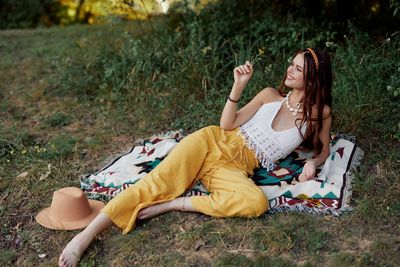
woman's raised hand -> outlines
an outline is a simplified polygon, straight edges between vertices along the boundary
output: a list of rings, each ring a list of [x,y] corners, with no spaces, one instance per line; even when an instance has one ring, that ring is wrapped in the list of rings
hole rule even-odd
[[[235,68],[234,71],[234,80],[235,84],[239,86],[244,88],[247,84],[250,79],[251,79],[253,72],[253,65],[248,61],[246,61],[246,63]]]

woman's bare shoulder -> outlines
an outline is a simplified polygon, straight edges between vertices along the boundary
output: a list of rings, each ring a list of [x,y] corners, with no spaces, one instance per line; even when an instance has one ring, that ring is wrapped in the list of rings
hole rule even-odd
[[[259,93],[262,97],[261,99],[264,104],[265,104],[276,101],[280,101],[284,98],[278,93],[280,92],[276,89],[272,87],[266,87]]]

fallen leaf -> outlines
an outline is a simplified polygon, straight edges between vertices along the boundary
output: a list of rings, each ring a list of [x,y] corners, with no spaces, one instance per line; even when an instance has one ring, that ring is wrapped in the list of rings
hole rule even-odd
[[[51,173],[51,164],[49,163],[47,167],[48,168],[47,172],[41,175],[39,179],[40,181],[46,179]]]
[[[195,246],[194,247],[197,252],[200,248],[200,247],[205,245],[205,242],[200,240],[199,240],[195,242]]]
[[[21,222],[18,222],[16,226],[12,228],[18,231],[20,228],[22,224]]]
[[[21,173],[17,176],[15,177],[17,178],[24,178],[28,176],[30,174],[26,171]]]
[[[38,257],[42,259],[46,257],[48,255],[44,254],[39,254]]]

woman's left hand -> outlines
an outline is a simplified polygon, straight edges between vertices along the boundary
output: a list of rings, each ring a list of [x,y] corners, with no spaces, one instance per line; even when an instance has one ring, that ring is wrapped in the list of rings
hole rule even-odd
[[[245,64],[239,66],[234,69],[234,80],[235,84],[236,84],[243,89],[247,84],[251,78],[253,74],[254,71],[253,66],[249,61],[246,61]]]
[[[302,172],[299,176],[299,181],[302,182],[315,178],[316,170],[316,166],[314,163],[310,162],[306,162],[306,163],[303,168]]]

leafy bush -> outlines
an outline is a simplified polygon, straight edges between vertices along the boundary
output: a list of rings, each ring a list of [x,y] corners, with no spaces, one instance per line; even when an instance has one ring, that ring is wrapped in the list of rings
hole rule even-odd
[[[241,8],[241,1],[218,1],[213,4],[208,5],[197,15],[181,4],[165,18],[153,21],[156,30],[139,37],[127,31],[121,33],[119,37],[96,51],[79,58],[60,59],[56,64],[64,75],[55,93],[59,95],[71,95],[96,101],[106,110],[119,113],[116,117],[122,120],[129,118],[129,123],[146,128],[182,128],[193,130],[206,125],[218,123],[219,117],[232,83],[232,68],[248,59],[254,60],[256,72],[242,98],[243,103],[248,101],[265,86],[278,86],[286,69],[288,61],[296,50],[307,47],[316,47],[330,51],[336,76],[333,92],[334,96],[335,130],[353,132],[358,135],[368,130],[381,132],[376,136],[397,138],[399,115],[395,114],[389,118],[384,115],[386,111],[397,108],[396,96],[398,88],[398,54],[395,47],[399,44],[398,34],[394,34],[387,40],[377,44],[366,34],[350,23],[345,35],[334,32],[334,25],[327,23],[318,24],[309,19],[303,19],[290,15],[282,17],[276,15],[262,3],[256,3],[248,8]],[[384,106],[377,100],[382,98],[386,101]],[[373,79],[377,73],[380,79]]]
[[[56,22],[56,12],[61,8],[59,1],[55,0],[2,0],[0,3],[0,29],[17,28],[30,28],[38,26],[39,24],[43,24]]]
[[[277,86],[286,67],[287,61],[294,51],[302,47],[323,45],[334,38],[335,32],[329,30],[321,31],[321,28],[309,21],[289,18],[279,19],[275,17],[271,10],[265,9],[260,13],[255,5],[253,15],[238,7],[239,1],[223,1],[209,5],[196,16],[184,8],[171,13],[168,18],[154,22],[156,30],[140,38],[127,32],[122,33],[119,39],[114,41],[114,45],[106,45],[89,58],[71,59],[60,59],[55,63],[61,68],[68,67],[58,89],[55,93],[59,95],[73,95],[94,99],[104,105],[132,113],[134,118],[146,121],[148,127],[158,127],[151,118],[160,113],[160,121],[172,121],[173,126],[193,129],[212,123],[216,123],[232,82],[232,68],[247,59],[260,59],[256,64],[257,72],[243,98],[246,102],[266,85]],[[288,19],[288,27],[280,27]],[[183,14],[180,10],[186,10]]]
[[[358,135],[372,134],[371,138],[379,138],[390,139],[391,135],[400,121],[400,114],[393,111],[400,108],[399,103],[393,92],[388,91],[388,88],[397,88],[396,80],[400,77],[398,69],[399,65],[400,56],[396,49],[400,43],[400,39],[397,33],[390,38],[375,45],[369,36],[350,25],[349,34],[346,38],[346,43],[337,47],[335,55],[334,68],[336,72],[336,81],[334,85],[334,98],[335,112],[337,123],[344,130],[355,133]],[[381,134],[376,135],[377,131]]]

